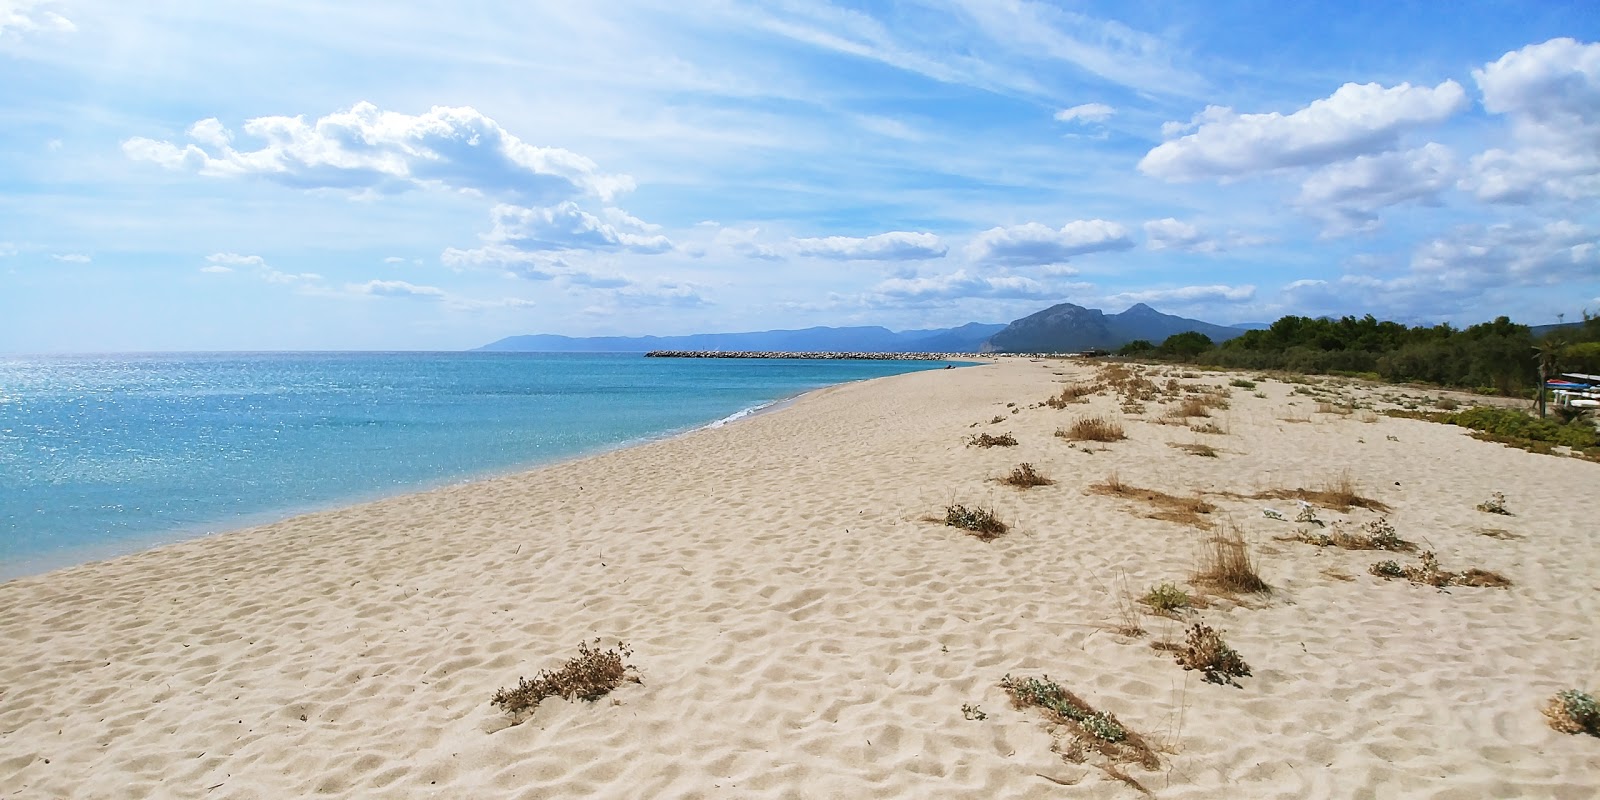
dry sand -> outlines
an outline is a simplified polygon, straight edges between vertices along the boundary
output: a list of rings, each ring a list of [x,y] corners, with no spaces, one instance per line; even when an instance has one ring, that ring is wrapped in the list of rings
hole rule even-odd
[[[1111,395],[1060,410],[1034,406],[1087,366],[1016,358],[991,366],[905,375],[818,391],[776,414],[534,472],[323,513],[0,585],[0,797],[301,797],[1139,797],[1139,791],[1090,763],[1066,762],[1036,712],[1014,710],[997,683],[1004,675],[1049,675],[1161,747],[1161,768],[1126,772],[1156,797],[1594,797],[1600,789],[1600,738],[1552,732],[1537,709],[1557,689],[1599,689],[1600,465],[1473,441],[1459,427],[1326,412],[1282,382],[1233,391],[1220,436],[1152,422],[1163,406],[1124,420],[1130,438],[1087,453],[1051,433],[1090,411],[1122,416]],[[1133,591],[1189,579],[1202,532],[1147,516],[1140,504],[1085,491],[1114,470],[1128,483],[1171,491],[1253,491],[1319,483],[1347,469],[1365,493],[1391,505],[1398,532],[1437,551],[1444,567],[1497,569],[1514,587],[1436,589],[1367,575],[1366,566],[1386,556],[1279,541],[1297,526],[1263,518],[1263,505],[1294,512],[1292,502],[1215,499],[1255,543],[1271,596],[1217,601],[1195,617],[1220,630],[1255,670],[1237,689],[1203,682],[1148,642],[1182,635],[1183,623],[1145,614],[1146,638],[1117,635],[1119,575]],[[592,637],[630,642],[642,680],[595,704],[550,699],[513,728],[488,699],[496,689],[563,662]],[[924,519],[953,501],[994,506],[1015,528],[990,544]],[[991,481],[1025,460],[1059,482],[1023,492]],[[976,431],[1013,432],[1017,448],[967,448],[963,438]],[[1474,510],[1492,491],[1504,492],[1513,517]],[[1222,451],[1212,460],[1168,445],[1202,440]],[[1224,384],[1228,376],[1206,374],[1184,383]],[[963,704],[979,705],[987,719],[965,719]],[[1371,520],[1362,510],[1321,518]]]

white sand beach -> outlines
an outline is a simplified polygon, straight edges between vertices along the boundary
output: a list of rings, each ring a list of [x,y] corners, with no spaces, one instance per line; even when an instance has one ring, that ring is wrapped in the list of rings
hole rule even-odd
[[[1177,380],[1229,389],[1228,409],[1211,411],[1220,434],[1156,422],[1170,401],[1127,415],[1111,392],[1059,410],[1037,404],[1095,370],[1075,361],[1011,359],[979,367],[909,374],[820,390],[773,414],[532,472],[336,510],[0,584],[0,796],[11,798],[556,797],[893,797],[1590,798],[1600,794],[1600,738],[1552,731],[1538,709],[1558,689],[1600,690],[1600,465],[1475,441],[1465,429],[1370,414],[1317,412],[1315,400],[1280,380],[1234,389],[1221,372]],[[1088,491],[1113,472],[1124,482],[1180,495],[1201,491],[1252,543],[1269,596],[1217,597],[1182,620],[1140,613],[1143,637],[1120,634],[1119,598],[1169,581],[1201,594],[1189,581],[1207,531],[1151,517],[1148,505]],[[1513,586],[1436,588],[1367,574],[1383,558],[1415,564],[1417,554],[1350,551],[1285,540],[1304,526],[1264,518],[1263,506],[1295,514],[1294,501],[1245,498],[1272,488],[1314,487],[1347,471],[1363,495],[1385,503],[1397,534],[1435,552],[1444,569],[1493,569]],[[1048,676],[1143,736],[1157,749],[1160,767],[1122,766],[1138,787],[1115,777],[1093,756],[1076,763],[1036,709],[1014,709],[998,683],[1005,676]],[[495,690],[562,663],[592,639],[630,644],[640,680],[593,704],[549,698],[518,726],[488,702]],[[1181,639],[1189,620],[1215,627],[1252,668],[1238,688],[1206,682],[1150,642]],[[1013,529],[990,543],[930,520],[952,502],[992,507]],[[1053,432],[1093,413],[1121,420],[1126,441],[1075,447]],[[1057,482],[1021,491],[994,481],[1024,461]],[[966,437],[1010,431],[1017,447],[969,448]],[[1318,510],[1324,522],[1366,523],[1378,513]],[[1502,491],[1510,517],[1475,509]],[[1369,399],[1401,390],[1352,387],[1336,391]],[[1211,444],[1217,457],[1194,456],[1171,444]]]

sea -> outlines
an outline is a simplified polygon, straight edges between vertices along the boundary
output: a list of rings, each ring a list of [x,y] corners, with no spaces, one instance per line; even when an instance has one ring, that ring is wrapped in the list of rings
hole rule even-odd
[[[835,384],[946,366],[946,362],[759,359],[656,359],[637,354],[465,353],[360,353],[142,354],[0,357],[0,581],[328,508],[503,474],[731,422],[809,390]]]

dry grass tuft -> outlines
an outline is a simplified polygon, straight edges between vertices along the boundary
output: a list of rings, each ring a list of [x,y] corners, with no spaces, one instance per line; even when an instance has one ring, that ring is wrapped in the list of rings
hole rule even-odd
[[[1570,689],[1561,691],[1552,696],[1541,710],[1551,727],[1556,731],[1570,734],[1587,733],[1594,736],[1600,736],[1600,705],[1594,696],[1581,690]]]
[[[1520,535],[1501,528],[1477,528],[1474,532],[1486,537],[1503,540],[1515,540],[1525,538]]]
[[[1238,653],[1228,646],[1219,633],[1204,624],[1196,623],[1187,632],[1185,644],[1179,649],[1174,649],[1175,660],[1186,670],[1197,670],[1202,672],[1207,682],[1240,687],[1234,678],[1251,676],[1251,669]]]
[[[1139,734],[1129,729],[1112,714],[1098,710],[1048,677],[1016,679],[1007,674],[999,684],[1011,698],[1015,708],[1039,708],[1052,724],[1063,726],[1072,732],[1075,743],[1062,754],[1071,760],[1085,748],[1093,750],[1114,763],[1136,763],[1148,769],[1157,769],[1159,760],[1154,751]]]
[[[997,436],[986,433],[971,436],[967,442],[967,446],[975,446],[983,448],[988,448],[997,446],[1008,447],[1017,445],[1017,440],[1007,431]]]
[[[1001,479],[1002,483],[1020,488],[1028,488],[1044,485],[1052,485],[1054,481],[1038,472],[1031,463],[1024,462],[1015,467],[1007,477]]]
[[[1060,393],[1046,400],[1045,404],[1051,408],[1062,409],[1068,405],[1088,402],[1088,397],[1099,394],[1107,387],[1102,382],[1093,384],[1072,384],[1064,387]]]
[[[539,672],[533,679],[520,678],[516,688],[497,690],[490,702],[508,713],[521,716],[534,711],[543,699],[557,695],[569,700],[595,701],[619,687],[624,681],[641,682],[634,668],[624,661],[633,654],[628,646],[619,642],[616,649],[602,651],[597,648],[600,639],[595,638],[595,648],[580,642],[578,656],[570,660],[559,670]]]
[[[1200,553],[1200,561],[1193,582],[1227,594],[1270,592],[1270,587],[1259,575],[1248,544],[1242,533],[1236,526],[1229,524],[1220,532],[1208,538]]]
[[[1295,499],[1316,504],[1331,510],[1346,512],[1355,507],[1381,512],[1390,512],[1390,507],[1380,501],[1360,495],[1353,479],[1348,471],[1343,471],[1316,489],[1275,489],[1253,495],[1253,499]]]
[[[1127,439],[1124,430],[1118,422],[1102,417],[1090,417],[1077,420],[1070,428],[1056,430],[1056,435],[1071,441],[1086,441],[1113,442]]]
[[[1191,396],[1183,399],[1179,404],[1168,411],[1165,417],[1175,420],[1185,420],[1192,417],[1210,417],[1210,411],[1207,404],[1201,397]]]
[[[1182,450],[1192,455],[1210,458],[1216,458],[1219,452],[1212,446],[1202,443],[1183,443],[1171,442],[1169,446]]]
[[[1091,485],[1089,489],[1092,493],[1141,500],[1159,509],[1150,516],[1154,518],[1191,525],[1202,528],[1210,528],[1210,523],[1202,517],[1215,511],[1216,507],[1198,496],[1188,497],[1179,497],[1155,490],[1133,486],[1122,482],[1117,473],[1112,472],[1103,482]]]
[[[980,507],[970,509],[960,503],[947,506],[943,521],[945,525],[962,529],[981,540],[986,542],[994,540],[1009,531],[1009,526],[998,517],[993,510]]]
[[[1197,433],[1220,435],[1226,435],[1230,432],[1225,428],[1214,421],[1209,421],[1204,423],[1190,426],[1191,431]]]

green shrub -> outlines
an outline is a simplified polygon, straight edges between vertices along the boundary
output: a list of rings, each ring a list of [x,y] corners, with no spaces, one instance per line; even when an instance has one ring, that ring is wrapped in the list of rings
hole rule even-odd
[[[1171,583],[1163,583],[1150,589],[1142,601],[1153,610],[1159,613],[1168,614],[1180,609],[1189,608],[1192,604],[1192,600],[1188,593]]]

